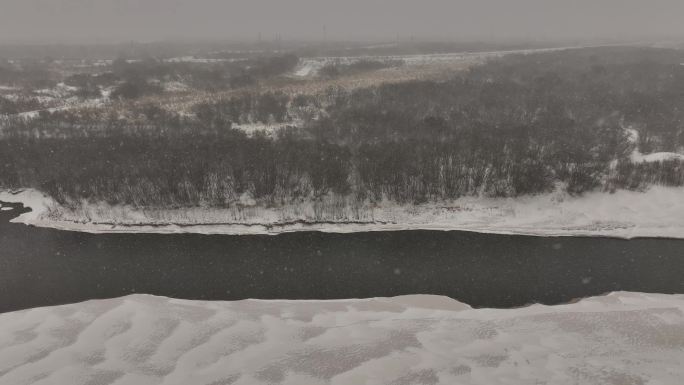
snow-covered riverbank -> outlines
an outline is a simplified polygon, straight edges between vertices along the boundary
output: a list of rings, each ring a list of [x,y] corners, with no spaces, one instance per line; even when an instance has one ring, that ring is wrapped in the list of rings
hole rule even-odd
[[[0,315],[0,385],[93,384],[137,385],[280,384],[487,384],[679,384],[684,375],[684,296],[619,292],[560,306],[533,306],[512,310],[475,309],[446,297],[422,296],[331,301],[264,301],[214,302],[186,301],[141,295],[10,313]]]
[[[344,209],[329,214],[314,203],[305,203],[277,208],[262,208],[248,204],[239,209],[224,209],[214,210],[202,208],[146,210],[142,211],[127,207],[84,204],[77,210],[68,210],[57,205],[49,198],[34,190],[25,190],[18,193],[0,192],[0,201],[20,202],[34,210],[17,218],[13,222],[42,227],[94,233],[189,233],[212,234],[275,234],[298,231],[315,231],[345,233],[368,231],[424,230],[456,230],[492,233],[550,236],[600,236],[626,238],[643,237],[661,237],[684,238],[684,188],[662,187],[656,186],[645,192],[621,191],[612,194],[597,192],[574,197],[561,193],[521,197],[513,199],[469,197],[450,202],[407,206],[393,204],[367,205],[358,210]]]

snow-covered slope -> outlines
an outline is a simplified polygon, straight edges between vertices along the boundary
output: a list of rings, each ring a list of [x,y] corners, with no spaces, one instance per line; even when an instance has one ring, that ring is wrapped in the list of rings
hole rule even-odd
[[[644,154],[639,151],[638,144],[640,132],[632,127],[626,127],[625,131],[630,142],[634,148],[630,156],[630,161],[633,163],[653,163],[676,160],[684,160],[684,155],[676,152],[657,152],[648,154]]]
[[[269,301],[211,302],[185,301],[149,296],[137,296],[11,313],[0,315],[0,385],[112,384],[117,385],[176,384],[180,385],[257,384],[451,384],[603,384],[622,385],[645,384],[680,384],[684,373],[684,296],[639,294],[621,292],[580,301],[574,304],[551,307],[537,305],[515,310],[476,310],[444,297],[418,296],[383,299],[328,301]]]

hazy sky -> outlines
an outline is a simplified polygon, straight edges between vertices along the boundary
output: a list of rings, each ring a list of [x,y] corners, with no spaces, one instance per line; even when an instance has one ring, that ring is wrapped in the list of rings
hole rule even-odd
[[[453,38],[537,38],[541,39],[606,37],[610,38],[673,35],[684,36],[684,0],[370,0],[0,0],[0,41],[65,41],[93,42],[99,39],[114,40],[155,40],[173,38],[213,38],[222,39],[255,38],[260,31],[266,40],[278,32],[285,38],[322,39],[324,24],[331,39],[388,38],[402,36]]]

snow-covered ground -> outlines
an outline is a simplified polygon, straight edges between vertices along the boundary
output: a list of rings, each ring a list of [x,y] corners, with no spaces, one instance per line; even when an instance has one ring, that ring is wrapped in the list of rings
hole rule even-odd
[[[11,116],[18,117],[29,120],[39,117],[41,112],[47,112],[52,113],[60,111],[76,110],[82,108],[97,108],[105,106],[109,101],[109,96],[111,89],[103,89],[101,97],[89,99],[83,99],[75,95],[78,88],[65,85],[64,83],[60,83],[55,87],[51,89],[43,89],[34,91],[33,98],[43,105],[43,108],[39,110],[20,112],[21,113],[6,115],[0,114],[0,118],[7,116]],[[18,100],[18,95],[9,95],[11,100],[13,96]],[[8,94],[3,96],[8,99]]]
[[[625,130],[631,143],[634,147],[633,151],[630,155],[630,161],[633,163],[650,163],[667,161],[674,160],[684,160],[684,154],[672,152],[661,152],[646,154],[640,152],[637,145],[639,138],[639,132],[635,129],[630,127]]]
[[[69,97],[74,93],[78,91],[78,87],[69,86],[64,83],[58,83],[54,88],[44,89],[40,89],[33,91],[35,94],[47,96],[56,99],[64,99]]]
[[[661,237],[684,238],[684,188],[655,186],[645,192],[619,190],[613,194],[598,192],[575,196],[560,193],[512,198],[488,198],[468,197],[449,202],[402,206],[388,202],[383,204],[365,205],[357,210],[350,208],[328,212],[326,207],[334,207],[333,200],[324,204],[309,202],[276,208],[263,208],[245,201],[240,208],[224,209],[189,208],[181,209],[136,210],[131,207],[84,203],[79,209],[69,210],[59,206],[38,191],[26,190],[20,193],[0,192],[0,201],[23,203],[34,210],[17,218],[15,222],[37,226],[94,233],[191,233],[214,234],[275,234],[298,231],[317,231],[342,233],[366,231],[423,230],[457,230],[493,233],[547,236],[602,236],[626,238],[643,237]]]
[[[276,133],[280,130],[287,127],[300,126],[303,124],[299,121],[295,121],[288,123],[275,123],[271,124],[257,123],[233,124],[231,128],[239,130],[250,136],[254,136],[258,133],[271,137],[275,136]]]
[[[533,306],[512,310],[476,309],[445,297],[421,296],[331,301],[265,301],[213,302],[187,301],[141,295],[48,308],[42,308],[0,315],[0,385],[97,384],[122,385],[172,384],[184,385],[337,384],[400,384],[415,385],[452,384],[515,385],[543,384],[668,385],[681,384],[684,373],[684,296],[620,292],[560,306]]]

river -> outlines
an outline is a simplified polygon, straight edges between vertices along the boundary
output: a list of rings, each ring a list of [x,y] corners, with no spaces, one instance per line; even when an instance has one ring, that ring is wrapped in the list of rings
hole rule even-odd
[[[4,203],[0,215],[0,312],[141,293],[188,299],[235,300],[249,298],[272,299],[332,299],[424,294],[445,295],[477,307],[516,307],[531,303],[556,304],[617,290],[684,294],[684,240],[666,239],[644,239],[624,240],[604,238],[572,237],[553,238],[436,231],[409,231],[338,234],[303,232],[273,236],[263,235],[236,236],[181,234],[92,234],[37,228],[8,222],[25,210],[21,205]]]

